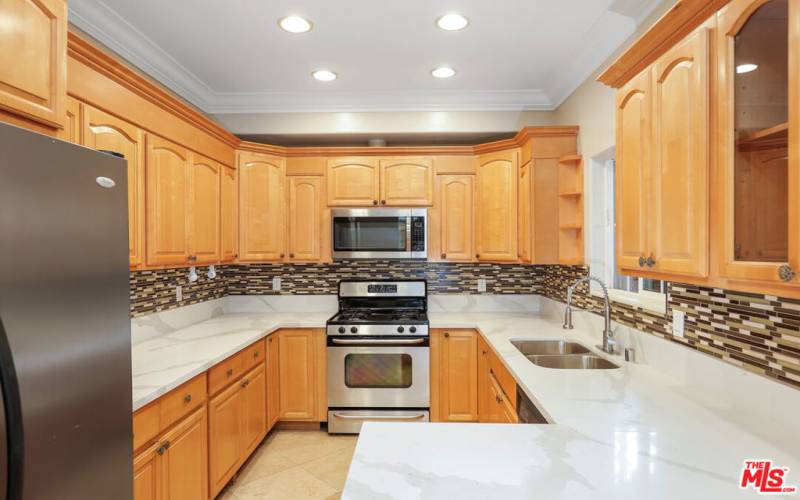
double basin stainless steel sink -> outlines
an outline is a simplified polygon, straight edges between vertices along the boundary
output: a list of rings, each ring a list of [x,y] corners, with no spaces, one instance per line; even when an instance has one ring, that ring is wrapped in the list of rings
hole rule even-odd
[[[511,342],[529,361],[538,366],[556,369],[581,369],[585,370],[598,369],[616,369],[620,367],[602,357],[596,355],[589,349],[580,343],[563,340],[512,340]]]

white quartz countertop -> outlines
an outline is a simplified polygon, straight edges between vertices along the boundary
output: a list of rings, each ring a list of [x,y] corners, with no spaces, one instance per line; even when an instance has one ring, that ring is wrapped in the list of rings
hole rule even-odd
[[[798,411],[796,402],[774,401],[774,407],[763,409],[764,419],[756,425],[739,411],[695,389],[692,380],[707,375],[681,366],[675,372],[686,372],[682,378],[668,375],[644,362],[632,364],[613,357],[620,370],[554,370],[533,365],[509,343],[511,339],[543,339],[572,338],[592,348],[598,336],[581,328],[565,332],[557,322],[531,312],[469,313],[431,313],[431,328],[478,328],[526,393],[546,416],[551,425],[431,424],[368,423],[362,431],[342,498],[349,500],[454,498],[467,499],[575,499],[594,498],[702,499],[755,498],[754,490],[740,490],[738,484],[744,459],[770,459],[789,469],[787,485],[800,485],[800,427],[790,431],[770,420],[771,412]],[[138,409],[276,329],[323,327],[333,312],[224,314],[184,328],[163,328],[161,334],[133,344],[133,407]],[[736,368],[729,384],[733,394],[743,382],[735,377],[755,377]]]
[[[333,313],[259,313],[255,314],[225,314],[136,343],[132,346],[133,400],[133,411],[137,410],[258,340],[281,328],[321,328]]]

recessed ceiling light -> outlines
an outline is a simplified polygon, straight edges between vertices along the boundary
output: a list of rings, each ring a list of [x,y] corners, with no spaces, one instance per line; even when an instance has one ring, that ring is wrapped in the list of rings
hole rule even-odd
[[[748,73],[753,71],[757,69],[759,65],[747,63],[749,64],[742,64],[737,66],[736,69],[736,73],[739,74]]]
[[[449,78],[455,75],[455,70],[451,68],[447,67],[440,67],[431,71],[432,76],[439,78]]]
[[[337,78],[337,74],[331,71],[327,70],[317,70],[312,73],[313,78],[319,81],[327,82],[335,80]]]
[[[441,16],[436,22],[438,27],[444,30],[449,31],[457,31],[466,28],[469,23],[467,18],[459,14],[453,13]]]
[[[291,33],[304,33],[310,31],[314,25],[310,21],[298,16],[287,16],[278,21],[279,26],[284,30]]]

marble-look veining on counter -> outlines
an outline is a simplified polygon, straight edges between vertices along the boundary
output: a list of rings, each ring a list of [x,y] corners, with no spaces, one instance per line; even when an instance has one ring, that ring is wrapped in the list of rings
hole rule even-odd
[[[474,295],[452,294],[428,295],[428,309],[430,313],[449,312],[465,312],[469,313],[480,312],[536,312],[539,308],[539,295]]]
[[[224,308],[227,313],[283,313],[306,312],[328,312],[332,315],[338,308],[337,295],[230,295],[224,298]]]
[[[238,314],[219,315],[201,322],[135,343],[132,348],[133,394],[133,410],[138,409],[168,392],[279,328],[312,328],[323,327],[330,314],[326,312],[310,313]]]
[[[560,328],[564,305],[543,298],[540,313],[432,313],[432,327],[477,327],[525,392],[553,424],[536,426],[499,426],[467,424],[417,424],[406,426],[391,424],[369,424],[362,432],[342,499],[348,500],[449,498],[500,499],[528,498],[555,499],[652,499],[707,499],[754,498],[754,492],[738,488],[743,460],[766,458],[793,471],[787,477],[789,485],[800,484],[800,434],[795,417],[800,409],[800,398],[796,391],[650,335],[614,324],[621,343],[636,348],[639,360],[630,364],[615,356],[611,359],[621,367],[614,370],[553,370],[532,365],[509,341],[513,339],[572,339],[591,347],[599,342],[602,328],[594,314],[576,312],[574,331]]]

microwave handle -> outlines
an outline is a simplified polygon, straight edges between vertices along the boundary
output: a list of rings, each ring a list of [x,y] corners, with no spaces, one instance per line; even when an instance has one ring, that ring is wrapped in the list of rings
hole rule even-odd
[[[410,216],[406,218],[406,252],[411,252],[412,246],[412,217]]]

